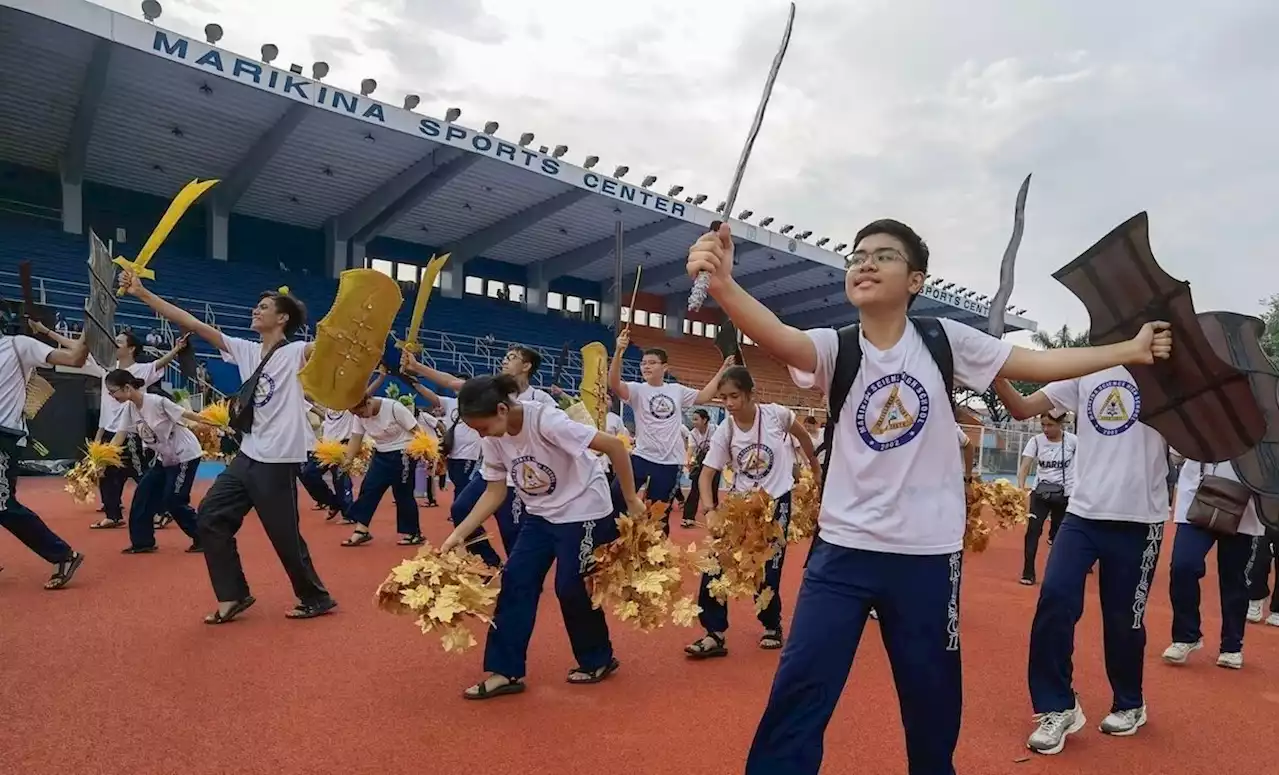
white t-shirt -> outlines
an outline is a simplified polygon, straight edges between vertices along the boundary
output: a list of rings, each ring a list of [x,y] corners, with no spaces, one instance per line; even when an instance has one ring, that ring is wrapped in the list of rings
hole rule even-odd
[[[202,451],[198,438],[183,422],[184,408],[160,395],[144,393],[142,397],[142,407],[138,408],[131,402],[118,402],[123,408],[123,418],[124,428],[137,433],[145,446],[153,450],[162,466],[174,466],[201,458]]]
[[[240,445],[240,452],[253,460],[265,463],[301,463],[306,461],[309,450],[315,446],[315,437],[307,416],[308,411],[298,374],[306,362],[306,342],[290,342],[279,347],[271,357],[261,375],[254,396],[254,414],[252,430],[244,435]],[[222,359],[237,366],[242,384],[255,372],[263,356],[261,343],[224,335],[223,339],[228,349],[221,353]]]
[[[448,457],[452,459],[474,461],[481,456],[481,438],[478,432],[461,420],[458,410],[457,399],[453,397],[440,397],[440,402],[444,410],[444,428],[446,432],[450,427],[454,427],[454,442]]]
[[[355,417],[350,411],[342,410],[334,410],[318,406],[316,408],[321,411],[323,419],[321,429],[321,438],[337,441],[345,441],[350,438]]]
[[[713,434],[709,450],[703,462],[704,467],[721,470],[732,460],[735,473],[731,487],[734,492],[746,492],[759,488],[776,498],[792,490],[794,485],[793,466],[795,460],[790,429],[795,419],[792,411],[776,404],[758,404],[756,417],[748,429],[737,426],[731,415],[726,417]]]
[[[617,414],[611,411],[606,413],[606,426],[605,431],[607,434],[616,436],[625,432],[625,425],[621,417]]]
[[[122,431],[133,432],[134,423],[126,417],[128,404],[117,401],[109,395],[105,382],[105,378],[110,370],[104,368],[90,355],[84,366],[84,370],[102,380],[100,402],[99,428],[110,434]],[[128,367],[121,367],[118,362],[111,369],[123,368],[135,378],[143,380],[143,390],[157,382],[163,374],[162,370],[156,368],[154,362],[136,363]]]
[[[442,436],[444,432],[444,426],[442,420],[433,414],[425,412],[419,412],[417,417],[419,426],[425,431],[433,434],[438,437]]]
[[[517,395],[516,399],[522,402],[531,401],[554,407],[558,407],[558,402],[548,393],[538,388],[530,386]]]
[[[1029,440],[1022,451],[1022,456],[1036,459],[1036,481],[1061,484],[1067,494],[1071,494],[1074,484],[1074,462],[1078,445],[1078,440],[1075,434],[1064,431],[1061,439],[1057,442],[1050,441],[1044,433],[1038,434]]]
[[[628,403],[634,409],[636,437],[633,454],[652,463],[682,465],[685,459],[685,446],[683,436],[683,410],[697,402],[698,391],[677,383],[665,383],[660,386],[631,382],[626,384],[629,395]]]
[[[1051,383],[1041,389],[1057,409],[1074,412],[1077,417],[1077,457],[1074,464],[1070,512],[1083,518],[1111,521],[1126,521],[1150,524],[1166,521],[1169,509],[1167,481],[1167,443],[1158,432],[1139,421],[1141,399],[1137,385],[1128,370],[1122,367],[1114,367],[1077,379]]]
[[[3,337],[0,341],[0,427],[23,431],[27,429],[24,413],[26,398],[27,381],[37,366],[47,365],[47,357],[55,348],[33,338],[20,335]]]
[[[962,549],[966,510],[961,451],[957,443],[955,417],[950,408],[943,378],[915,327],[908,322],[901,339],[887,351],[878,350],[861,335],[862,363],[840,415],[829,455],[830,464],[818,523],[823,540],[843,547],[882,552],[916,555],[948,554]],[[942,324],[952,350],[955,384],[986,391],[1013,349],[1011,344],[954,321],[943,319]],[[813,374],[789,369],[797,387],[830,390],[838,349],[838,334],[833,328],[806,331],[818,352],[818,370]]]
[[[488,482],[513,481],[527,512],[556,524],[584,522],[610,516],[614,511],[604,468],[592,456],[585,454],[596,433],[594,428],[575,422],[562,410],[537,402],[521,402],[524,412],[523,424],[518,434],[482,438],[483,455],[482,476]]]
[[[692,448],[692,455],[694,460],[696,460],[700,452],[704,454],[707,452],[713,436],[716,431],[716,427],[708,424],[706,430],[700,431],[696,428],[690,429],[689,434],[689,438]]]
[[[419,427],[412,411],[396,400],[385,398],[372,398],[378,405],[376,412],[368,418],[353,415],[352,434],[359,434],[371,441],[376,452],[390,452],[404,450]]]
[[[1201,466],[1205,466],[1204,474],[1239,482],[1239,478],[1230,462],[1214,464],[1204,464],[1188,459],[1181,466],[1176,486],[1176,498],[1174,506],[1174,521],[1179,524],[1187,523],[1187,514],[1202,479]],[[1257,516],[1254,499],[1250,498],[1237,529],[1238,534],[1253,536],[1260,536],[1265,533]]]

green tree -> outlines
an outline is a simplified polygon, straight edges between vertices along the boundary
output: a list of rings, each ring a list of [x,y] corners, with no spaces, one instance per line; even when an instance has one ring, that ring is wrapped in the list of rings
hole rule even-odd
[[[1073,332],[1064,324],[1061,328],[1053,332],[1037,331],[1032,336],[1032,343],[1042,349],[1057,349],[1089,346],[1089,332]],[[956,402],[962,404],[976,398],[983,404],[991,420],[998,423],[1008,419],[1009,413],[992,388],[980,394],[966,389],[957,389],[955,398]],[[1012,386],[1024,395],[1029,395],[1042,388],[1044,384],[1022,381],[1011,381]]]
[[[1280,295],[1274,294],[1261,302],[1265,307],[1262,317],[1265,324],[1264,333],[1261,341],[1263,350],[1272,361],[1277,361],[1277,344],[1278,334],[1277,330],[1278,316],[1277,312]]]
[[[1032,342],[1042,349],[1053,349],[1083,347],[1089,346],[1089,332],[1074,333],[1064,324],[1062,328],[1052,333],[1041,331],[1034,332],[1032,336]]]

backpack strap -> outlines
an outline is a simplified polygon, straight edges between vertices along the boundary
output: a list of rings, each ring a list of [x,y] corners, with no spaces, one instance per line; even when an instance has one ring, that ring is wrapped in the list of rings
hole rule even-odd
[[[862,354],[860,342],[860,329],[857,323],[838,330],[838,346],[835,366],[828,395],[828,415],[824,433],[822,446],[826,451],[826,456],[822,466],[822,483],[824,487],[830,463],[833,457],[832,450],[835,429],[844,405],[860,368]]]
[[[924,343],[942,376],[949,404],[954,411],[954,359],[948,336],[939,319],[935,317],[914,317],[910,319]]]

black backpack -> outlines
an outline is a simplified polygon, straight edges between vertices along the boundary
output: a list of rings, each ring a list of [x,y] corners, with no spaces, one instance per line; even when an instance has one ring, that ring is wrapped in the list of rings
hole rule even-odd
[[[844,405],[860,368],[862,354],[859,337],[859,324],[851,324],[838,331],[839,342],[836,362],[828,395],[828,417],[824,432],[822,447],[827,453],[822,466],[822,482],[824,487],[833,453],[832,447],[834,432]],[[954,406],[953,392],[954,386],[954,360],[949,340],[939,319],[932,317],[911,317],[910,321],[918,332],[943,378],[949,405]]]

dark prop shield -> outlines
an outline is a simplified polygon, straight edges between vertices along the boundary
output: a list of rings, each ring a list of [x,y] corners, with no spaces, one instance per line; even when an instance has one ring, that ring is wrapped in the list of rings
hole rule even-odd
[[[722,358],[733,356],[735,365],[746,366],[744,360],[738,335],[738,331],[732,321],[726,319],[720,326],[714,339],[715,344],[721,354]]]
[[[1244,455],[1233,460],[1232,465],[1239,480],[1255,492],[1254,502],[1260,520],[1273,530],[1278,528],[1280,485],[1280,458],[1277,441],[1280,385],[1275,364],[1271,362],[1262,349],[1260,341],[1266,326],[1260,318],[1229,312],[1209,312],[1196,315],[1215,354],[1247,374],[1254,395],[1266,416],[1266,431],[1263,439]]]
[[[1053,276],[1085,304],[1091,318],[1090,339],[1093,345],[1114,344],[1135,337],[1145,322],[1162,320],[1171,323],[1174,343],[1171,358],[1148,366],[1128,366],[1142,397],[1140,420],[1161,433],[1165,440],[1183,455],[1200,462],[1217,463],[1241,457],[1262,439],[1266,426],[1265,416],[1253,394],[1248,377],[1239,369],[1222,360],[1214,352],[1195,315],[1189,285],[1166,274],[1155,261],[1148,239],[1148,217],[1144,211],[1125,222]]]

